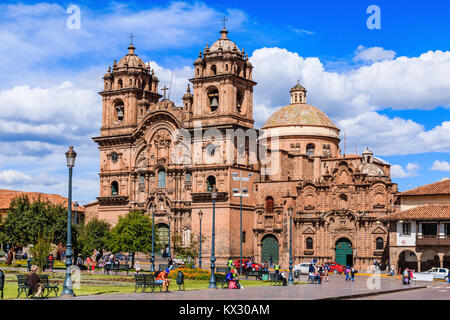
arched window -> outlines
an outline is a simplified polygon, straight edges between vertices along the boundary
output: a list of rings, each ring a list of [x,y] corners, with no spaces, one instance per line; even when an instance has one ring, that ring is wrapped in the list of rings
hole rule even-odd
[[[111,196],[118,196],[119,194],[119,188],[118,183],[117,181],[113,181],[111,184]]]
[[[118,82],[118,87],[119,89],[123,88],[123,83],[122,79],[119,79]]]
[[[216,75],[217,73],[217,69],[216,65],[212,65],[211,68],[211,73],[212,75]]]
[[[265,204],[265,210],[267,213],[271,213],[273,212],[274,204],[274,200],[271,196],[267,196],[269,197],[266,197]]]
[[[166,186],[166,171],[164,169],[160,169],[158,172],[158,187],[161,188],[165,188]]]
[[[144,89],[145,91],[146,87],[146,81],[143,81],[142,84],[142,89]]]
[[[308,144],[306,148],[306,155],[311,156],[315,155],[314,154],[314,145],[312,144]]]
[[[209,176],[207,179],[206,184],[207,190],[205,191],[210,192],[212,191],[212,187],[216,185],[216,178],[213,176]]]
[[[313,249],[313,239],[310,237],[309,236],[306,240],[306,249],[311,250]]]
[[[139,179],[139,183],[140,185],[144,185],[145,183],[145,176],[144,174],[140,174]]]
[[[185,181],[187,182],[191,182],[192,175],[191,172],[190,173],[189,171],[185,173]]]
[[[376,250],[383,250],[384,248],[384,243],[383,238],[379,237],[376,240]]]

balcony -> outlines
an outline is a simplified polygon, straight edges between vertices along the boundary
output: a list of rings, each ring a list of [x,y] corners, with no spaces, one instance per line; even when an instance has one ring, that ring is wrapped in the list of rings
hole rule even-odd
[[[450,236],[448,235],[418,235],[416,239],[416,245],[419,246],[435,245],[436,246],[450,246]]]

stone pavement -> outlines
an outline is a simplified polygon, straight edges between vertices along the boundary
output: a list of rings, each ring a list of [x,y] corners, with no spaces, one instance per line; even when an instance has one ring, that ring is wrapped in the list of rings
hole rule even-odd
[[[425,288],[409,291],[403,291],[392,293],[376,295],[376,296],[359,297],[349,300],[406,300],[404,301],[413,300],[450,300],[450,285],[444,283],[439,285],[437,284],[429,285]]]
[[[322,284],[310,284],[296,285],[284,287],[280,286],[248,287],[241,290],[217,289],[210,289],[179,292],[180,291],[160,292],[158,288],[154,293],[141,293],[119,294],[80,296],[73,298],[83,300],[229,300],[233,301],[240,300],[307,300],[330,299],[336,299],[353,295],[380,293],[392,290],[411,288],[401,285],[400,281],[378,277],[379,283],[373,283],[369,277],[357,277],[354,282],[345,282],[344,277],[340,275],[334,275],[330,277],[330,281]],[[174,285],[171,290],[176,290],[178,286]],[[422,287],[419,283],[417,285],[411,287]],[[376,287],[371,289],[372,285]]]

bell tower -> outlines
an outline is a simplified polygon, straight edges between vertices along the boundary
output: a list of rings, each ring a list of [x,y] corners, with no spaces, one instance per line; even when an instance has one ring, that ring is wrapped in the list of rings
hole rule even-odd
[[[252,66],[243,48],[240,50],[235,43],[228,39],[228,32],[225,27],[220,32],[221,36],[210,48],[208,44],[203,52],[200,52],[199,57],[194,63],[195,73],[194,78],[190,79],[193,84],[193,111],[192,120],[201,120],[204,127],[213,126],[217,127],[235,125],[246,128],[253,128],[254,123],[253,114],[253,86],[257,84],[252,79]]]
[[[113,66],[104,76],[104,87],[103,91],[99,93],[102,97],[102,125],[101,130],[102,136],[108,136],[127,133],[131,133],[146,110],[155,105],[162,96],[158,93],[158,80],[150,66],[145,64],[135,53],[135,48],[132,43],[128,48],[128,54],[123,57],[118,63],[115,59]]]

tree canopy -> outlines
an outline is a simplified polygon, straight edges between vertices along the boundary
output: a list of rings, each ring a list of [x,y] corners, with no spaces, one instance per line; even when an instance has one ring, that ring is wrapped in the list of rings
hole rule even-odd
[[[91,256],[94,250],[101,251],[107,248],[108,240],[110,229],[110,225],[102,220],[94,219],[89,221],[85,226],[81,228],[80,233],[78,240],[80,253],[85,257],[87,256]]]
[[[152,222],[149,216],[145,213],[141,211],[130,211],[127,215],[120,217],[116,226],[111,230],[108,242],[108,249],[113,252],[138,252],[149,253],[151,250],[151,246]],[[156,241],[156,231],[155,233],[155,243]]]
[[[36,244],[40,236],[51,240],[54,244],[65,243],[67,235],[67,209],[60,205],[55,205],[48,201],[44,201],[39,198],[35,201],[31,202],[27,195],[22,195],[12,200],[9,207],[6,218],[2,222],[0,229],[1,237],[5,242],[19,246],[25,246],[29,244]],[[76,231],[73,227],[73,239],[76,240]]]

